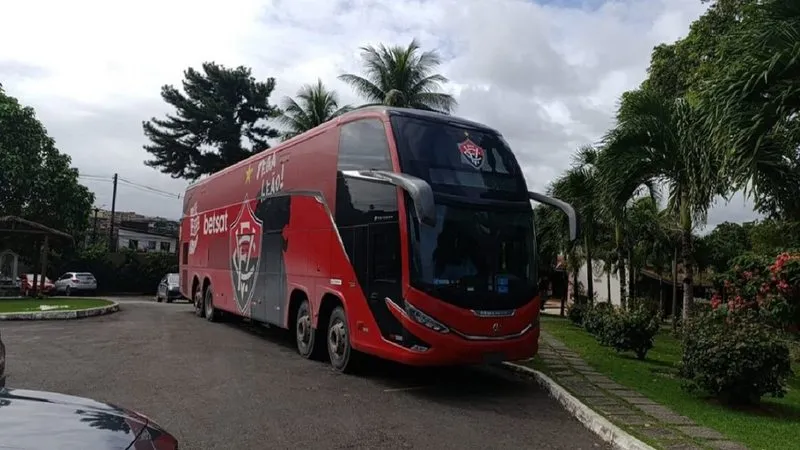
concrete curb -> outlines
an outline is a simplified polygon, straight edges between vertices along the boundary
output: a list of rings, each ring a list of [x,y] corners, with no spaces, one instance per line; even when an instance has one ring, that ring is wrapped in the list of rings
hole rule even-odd
[[[625,450],[655,450],[654,448],[626,432],[583,403],[542,372],[515,363],[503,362],[504,366],[511,370],[534,378],[537,382],[548,390],[551,396],[561,403],[564,408],[590,430],[599,436],[603,440],[612,444],[614,448]]]
[[[119,311],[120,307],[118,302],[113,302],[109,305],[79,310],[63,311],[43,311],[15,313],[0,313],[0,321],[5,320],[58,320],[79,319],[89,317],[110,314]]]

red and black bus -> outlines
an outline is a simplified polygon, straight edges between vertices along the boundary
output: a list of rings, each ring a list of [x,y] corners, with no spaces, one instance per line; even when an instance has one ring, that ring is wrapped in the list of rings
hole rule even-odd
[[[539,312],[535,227],[531,199],[561,209],[569,216],[570,238],[577,238],[577,219],[571,205],[528,190],[520,165],[501,134],[487,126],[451,116],[412,109],[371,106],[354,110],[191,185],[186,191],[181,229],[180,280],[182,293],[194,301],[196,314],[213,322],[227,313],[295,331],[298,351],[303,357],[329,359],[336,370],[349,372],[364,353],[411,365],[451,365],[526,359],[538,350]]]

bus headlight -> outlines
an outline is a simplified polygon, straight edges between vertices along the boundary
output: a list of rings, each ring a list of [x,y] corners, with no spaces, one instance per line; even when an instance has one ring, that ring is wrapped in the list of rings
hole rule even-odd
[[[449,333],[450,330],[447,327],[412,305],[407,301],[405,301],[405,313],[413,320],[434,331],[441,333]]]

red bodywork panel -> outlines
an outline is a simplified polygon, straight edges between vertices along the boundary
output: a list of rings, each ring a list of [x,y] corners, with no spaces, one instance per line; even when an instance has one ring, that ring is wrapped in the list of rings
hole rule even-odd
[[[186,192],[181,227],[180,272],[181,292],[188,298],[211,283],[215,308],[286,328],[290,328],[290,299],[302,293],[310,302],[316,328],[323,297],[331,294],[340,300],[346,310],[353,348],[387,359],[415,365],[443,365],[483,362],[488,354],[502,353],[504,360],[526,359],[537,352],[539,303],[535,299],[509,317],[479,317],[469,310],[458,308],[429,296],[409,286],[408,234],[401,228],[400,241],[404,297],[416,307],[445,324],[453,331],[445,334],[431,330],[411,319],[394,303],[388,308],[405,328],[431,346],[427,352],[413,351],[383,338],[345,250],[334,220],[339,129],[344,123],[369,117],[383,120],[395,171],[399,166],[390,123],[384,112],[364,111],[333,120],[313,131],[297,137],[230,167],[189,187]],[[407,223],[402,191],[398,190],[399,223]],[[260,194],[272,200],[259,202]],[[260,214],[261,208],[266,208],[270,214]]]

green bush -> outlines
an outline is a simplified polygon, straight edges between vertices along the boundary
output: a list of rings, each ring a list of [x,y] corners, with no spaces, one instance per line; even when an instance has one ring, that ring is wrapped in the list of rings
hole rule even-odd
[[[583,326],[584,319],[587,312],[589,308],[589,305],[584,303],[572,303],[567,310],[567,316],[570,321],[574,324],[578,326]]]
[[[605,324],[614,317],[615,309],[611,303],[603,302],[601,303],[596,303],[587,310],[583,322],[583,326],[587,332],[596,336],[602,335]]]
[[[777,330],[760,319],[757,311],[746,309],[731,311],[720,308],[698,316],[687,322],[684,329],[682,345],[683,353],[680,371],[686,389],[690,391],[701,391],[714,396],[727,403],[756,403],[766,394],[781,398],[786,392],[786,380],[792,374],[789,349]]]
[[[611,317],[607,318],[601,333],[597,338],[600,344],[610,346],[619,352],[628,351],[633,351],[638,359],[644,360],[648,352],[653,347],[654,339],[660,328],[661,322],[661,315],[652,309],[646,302],[632,302],[628,309],[615,312]]]

